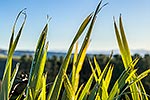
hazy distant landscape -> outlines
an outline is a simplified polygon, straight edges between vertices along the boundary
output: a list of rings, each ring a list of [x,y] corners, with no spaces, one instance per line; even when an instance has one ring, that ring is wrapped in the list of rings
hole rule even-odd
[[[66,54],[66,51],[62,50],[57,50],[55,51],[48,51],[47,53],[47,57],[50,58],[53,56],[59,56],[57,57],[63,56],[63,58]],[[24,55],[32,55],[33,57],[34,51],[24,50],[17,50],[14,52],[14,56],[20,57]],[[150,51],[148,50],[136,49],[138,50],[131,50],[131,54],[134,55],[134,54],[138,54],[142,56],[144,56],[146,54],[150,54]],[[112,50],[107,51],[105,50],[102,50],[98,51],[87,51],[87,54],[90,55],[99,54],[110,55],[111,51]],[[0,56],[7,56],[7,50],[1,49],[0,50]],[[120,54],[119,50],[113,50],[113,54],[115,55],[116,54]]]
[[[84,61],[82,70],[80,73],[81,77],[80,78],[80,83],[83,83],[87,81],[90,76],[91,72],[92,74],[88,59],[91,59],[91,62],[94,63],[93,61],[94,56],[96,57],[97,61],[103,70],[109,59],[110,51],[99,51],[101,52],[93,51],[92,52],[88,52]],[[56,51],[58,52],[48,52],[47,54],[47,58],[45,66],[44,72],[47,72],[48,76],[47,79],[47,83],[53,82],[63,62],[64,58],[66,54],[65,52],[60,52]],[[15,51],[14,53],[14,57],[12,67],[14,69],[17,63],[20,63],[20,65],[17,76],[15,77],[18,77],[22,74],[20,73],[25,73],[28,75],[29,75],[29,71],[31,67],[32,59],[33,59],[34,51],[26,51],[20,50],[22,51]],[[150,58],[149,51],[143,50],[130,50],[132,51],[133,59],[134,59],[137,57],[141,58],[139,60],[139,61],[136,66],[138,69],[137,73],[139,74],[144,71],[150,68]],[[110,90],[112,88],[115,81],[120,76],[124,69],[122,60],[118,50],[115,50],[113,56],[111,60],[111,64],[112,64],[115,66],[113,71],[111,83],[109,87]],[[0,53],[0,75],[0,79],[2,79],[2,77],[4,70],[6,61],[7,51],[8,50],[2,50],[1,48]],[[149,75],[141,81],[143,82],[147,94],[150,88],[150,80],[149,82],[150,75]],[[68,66],[67,74],[71,73],[73,63],[73,59],[72,58]]]

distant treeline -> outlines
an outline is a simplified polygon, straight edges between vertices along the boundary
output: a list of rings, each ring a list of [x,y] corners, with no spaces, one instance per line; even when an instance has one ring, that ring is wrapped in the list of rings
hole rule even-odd
[[[107,63],[109,59],[110,59],[108,55],[100,54],[99,55],[87,56],[86,57],[85,62],[84,60],[83,68],[80,74],[81,74],[81,78],[80,83],[83,83],[87,81],[92,72],[89,64],[89,59],[93,64],[94,66],[93,60],[95,56],[102,70]],[[52,57],[47,59],[45,67],[45,73],[47,72],[48,74],[47,83],[49,83],[53,82],[57,74],[62,63],[64,59],[64,57],[62,56],[58,57],[56,56],[52,56]],[[30,67],[32,62],[33,57],[29,55],[25,55],[18,59],[14,59],[13,62],[13,68],[19,61],[20,65],[19,70],[17,77],[19,77],[20,74],[23,73],[29,74]],[[120,55],[116,54],[112,56],[111,63],[112,65],[113,63],[114,67],[113,74],[111,83],[113,84],[116,80],[121,74],[124,69],[122,60]],[[135,54],[131,57],[134,59],[138,57],[139,58],[139,62],[137,63],[136,68],[138,69],[137,73],[139,74],[150,68],[150,55],[148,54],[143,55],[145,56],[140,56],[139,54]],[[150,75],[147,76],[147,77],[142,80],[142,81],[147,93],[149,94],[150,86]],[[6,59],[2,58],[0,58],[0,70],[1,70],[0,74],[0,78],[2,78],[2,76]],[[70,74],[72,69],[73,64],[73,60],[71,57],[71,60],[69,64],[69,67],[67,73]],[[112,87],[111,85],[110,88]]]

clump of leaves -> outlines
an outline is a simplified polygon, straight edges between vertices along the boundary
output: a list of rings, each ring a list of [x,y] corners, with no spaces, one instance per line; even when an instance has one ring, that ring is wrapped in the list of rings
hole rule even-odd
[[[136,71],[135,66],[138,61],[138,58],[137,58],[133,60],[131,56],[127,41],[124,30],[122,22],[121,14],[120,16],[119,21],[119,28],[118,30],[115,20],[114,22],[114,26],[117,40],[119,47],[123,62],[124,66],[126,70],[130,69],[129,73],[131,74],[129,78],[127,78],[126,82],[127,82],[129,83],[127,84],[131,86],[126,86],[130,88],[130,92],[132,96],[132,99],[135,100],[148,100],[148,98],[142,83],[140,80],[146,76],[147,76],[150,71],[150,69],[147,70],[140,75],[137,75]]]
[[[26,17],[25,9],[23,9],[18,15],[15,21],[12,31],[12,33],[9,46],[7,61],[5,66],[5,70],[3,76],[2,82],[0,88],[0,100],[8,100],[9,98],[9,96],[13,83],[18,70],[19,66],[16,66],[16,67],[13,72],[14,73],[11,73],[12,67],[12,60],[13,54],[14,52],[20,37],[24,26],[25,25]],[[22,23],[21,28],[19,30],[17,35],[15,39],[14,40],[15,28],[18,20],[21,15],[24,15],[24,19]]]
[[[145,77],[150,73],[150,69],[147,70],[139,75],[136,72],[135,66],[138,62],[138,58],[134,59],[131,58],[130,52],[123,27],[122,22],[121,15],[119,22],[119,30],[114,20],[114,26],[117,39],[125,69],[118,79],[116,81],[109,93],[108,90],[112,76],[114,67],[110,62],[111,61],[112,53],[110,58],[103,71],[101,69],[95,57],[94,58],[94,66],[89,59],[89,63],[91,67],[92,73],[87,82],[79,87],[80,73],[81,69],[82,71],[82,66],[85,58],[87,49],[90,42],[90,38],[94,24],[96,20],[97,15],[100,11],[107,3],[103,5],[101,0],[96,9],[94,13],[89,14],[83,22],[79,28],[72,42],[64,60],[62,64],[58,74],[55,79],[55,80],[49,90],[50,91],[46,91],[46,84],[47,74],[44,73],[44,69],[47,56],[48,44],[46,40],[48,29],[48,22],[42,31],[39,39],[37,44],[34,56],[31,67],[27,86],[22,93],[15,100],[21,100],[24,93],[27,96],[23,100],[59,100],[57,99],[66,100],[116,100],[120,99],[123,94],[127,100],[130,100],[128,94],[131,94],[133,100],[148,100],[148,97],[146,93],[142,84],[141,80]],[[11,74],[12,64],[12,58],[14,51],[16,47],[26,20],[26,15],[23,9],[18,15],[14,24],[10,41],[7,60],[1,86],[0,87],[0,100],[9,100],[10,91],[12,87],[14,80],[18,70],[19,66],[16,66],[15,70]],[[24,20],[15,39],[14,38],[14,32],[17,21],[20,15],[24,15]],[[74,47],[75,49],[73,60],[72,71],[69,76],[66,73]],[[78,53],[78,40],[83,33],[87,27],[87,31],[84,40],[81,47]],[[126,94],[126,90],[130,87],[130,92]],[[65,89],[63,91],[62,87],[64,85]],[[63,92],[63,94],[60,94],[61,89]],[[92,87],[92,83],[95,85]]]

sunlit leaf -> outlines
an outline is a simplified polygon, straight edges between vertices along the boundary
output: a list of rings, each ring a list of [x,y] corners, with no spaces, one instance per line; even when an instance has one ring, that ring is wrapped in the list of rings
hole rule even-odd
[[[1,88],[0,93],[0,97],[2,100],[6,99],[4,100],[8,100],[9,94],[12,86],[11,79],[12,62],[12,57],[14,52],[17,45],[22,32],[24,26],[26,21],[26,14],[24,12],[25,9],[23,9],[18,15],[14,24],[13,29],[12,35],[10,41],[8,53],[7,60],[5,67],[4,73],[3,75]],[[18,20],[21,15],[24,15],[24,19],[21,25],[21,28],[20,28],[16,37],[14,41],[14,32],[16,24]]]
[[[53,94],[50,94],[50,99],[53,100],[55,99],[58,100],[58,99],[62,85],[63,81],[64,81],[63,76],[63,75],[66,71],[67,70],[70,59],[72,52],[74,46],[76,42],[79,38],[87,26],[90,21],[92,17],[92,14],[90,14],[84,21],[80,27],[75,37],[72,42],[70,47],[67,53],[63,63],[62,64],[58,74],[58,78],[56,80],[55,78],[56,84],[53,85],[55,85],[53,91],[51,93]]]
[[[64,80],[64,85],[66,90],[67,96],[69,99],[70,100],[74,100],[75,98],[75,92],[72,86],[70,81],[69,80],[68,76],[65,74],[64,77],[65,77]]]
[[[88,81],[82,91],[78,99],[79,100],[83,100],[86,95],[87,97],[87,93],[88,94],[93,81],[93,73],[88,80]]]

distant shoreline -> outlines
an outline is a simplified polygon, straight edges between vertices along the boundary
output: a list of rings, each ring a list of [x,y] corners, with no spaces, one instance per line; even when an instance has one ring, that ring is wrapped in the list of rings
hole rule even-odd
[[[33,56],[34,55],[34,51],[26,50],[16,50],[14,53],[14,57],[16,58],[20,57],[24,55],[29,55]],[[59,56],[57,57],[63,56],[63,58],[66,54],[66,52],[64,51],[60,51],[56,50],[58,51],[48,51],[47,56],[49,58],[51,58],[53,56]],[[88,51],[87,54],[90,55],[95,55],[99,54],[110,55],[111,51],[112,50],[101,50],[99,51]],[[131,50],[131,55],[138,54],[141,56],[144,56],[146,54],[150,54],[150,51],[146,50],[138,49],[140,50]],[[0,56],[1,58],[5,58],[7,55],[7,50],[0,49]],[[113,50],[113,54],[115,55],[116,54],[120,54],[119,50]]]

